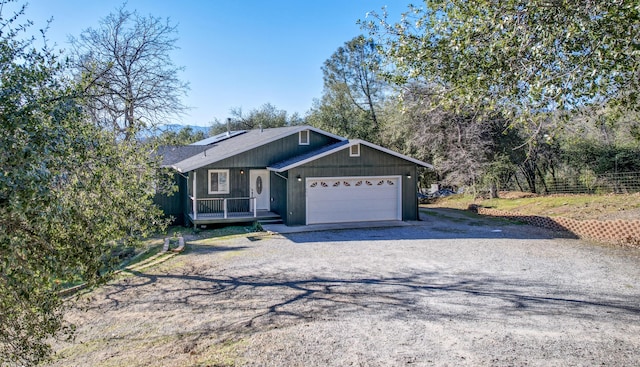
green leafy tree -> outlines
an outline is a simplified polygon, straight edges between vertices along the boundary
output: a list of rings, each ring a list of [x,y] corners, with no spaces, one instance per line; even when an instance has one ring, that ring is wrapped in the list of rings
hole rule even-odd
[[[130,140],[135,139],[143,131],[163,123],[185,110],[180,98],[186,93],[188,85],[180,80],[178,75],[182,68],[174,66],[169,54],[176,49],[176,27],[167,20],[150,16],[144,17],[135,12],[127,11],[124,6],[102,19],[98,28],[88,28],[77,38],[71,38],[77,73],[87,86],[85,106],[92,119],[101,126],[111,128],[120,139]]]
[[[380,133],[383,123],[379,112],[383,106],[387,84],[379,75],[382,61],[376,45],[372,40],[362,36],[358,36],[347,42],[336,50],[329,59],[325,61],[323,68],[324,89],[322,98],[315,102],[312,110],[307,119],[310,124],[337,134],[354,138],[359,138],[374,142],[380,142]]]
[[[231,130],[247,130],[261,128],[271,128],[300,125],[304,121],[295,113],[290,115],[284,110],[279,109],[270,103],[266,103],[259,108],[253,109],[246,113],[239,107],[231,109],[231,117],[225,122],[215,121],[210,130],[210,135],[216,135],[227,131],[227,127]]]
[[[186,126],[176,132],[170,130],[164,131],[157,136],[152,139],[152,144],[163,145],[171,145],[175,146],[182,145],[187,145],[204,139],[207,137],[203,131],[194,131],[194,129],[188,126]]]
[[[10,1],[2,0],[0,5],[0,148],[0,221],[0,365],[33,365],[47,358],[51,351],[47,342],[53,335],[66,334],[73,329],[63,321],[64,302],[57,292],[70,282],[82,281],[94,285],[105,279],[118,261],[113,252],[116,247],[133,244],[161,224],[159,211],[152,204],[154,171],[148,153],[132,142],[115,142],[111,133],[101,130],[83,114],[81,90],[64,77],[68,71],[47,46],[38,50],[32,39],[24,39],[28,26],[20,23],[24,12],[24,7],[15,14],[6,15],[1,12]]]
[[[388,65],[385,69],[386,77],[398,85],[405,87],[411,83],[420,83],[428,86],[431,93],[437,96],[437,107],[457,117],[473,111],[476,123],[482,124],[498,115],[507,119],[521,144],[510,147],[492,158],[491,176],[506,176],[502,170],[510,167],[503,159],[508,155],[512,164],[517,165],[519,172],[514,178],[523,178],[530,191],[539,191],[541,186],[546,189],[545,177],[558,173],[561,156],[556,140],[566,140],[567,129],[584,112],[609,120],[599,125],[607,141],[618,131],[621,116],[627,116],[637,110],[640,62],[640,34],[639,9],[635,1],[619,0],[605,2],[545,1],[527,1],[513,0],[501,1],[425,0],[422,6],[411,6],[398,23],[387,22],[386,14],[373,14],[373,21],[364,24],[382,46],[381,50]],[[633,137],[638,124],[631,122],[624,125],[627,137]],[[452,130],[456,121],[448,120]]]
[[[484,112],[499,111],[515,123],[537,126],[537,122],[545,119],[544,112],[559,111],[570,113],[587,104],[606,104],[635,110],[638,105],[640,58],[640,38],[639,9],[636,1],[624,0],[579,2],[562,0],[542,1],[508,0],[504,1],[426,0],[423,7],[411,7],[397,24],[388,23],[384,14],[367,24],[373,33],[383,39],[385,54],[395,67],[390,77],[399,84],[418,79],[439,88],[444,108],[458,110],[471,107]]]
[[[504,132],[508,122],[497,114],[490,119],[480,120],[477,113],[471,109],[455,113],[440,107],[438,95],[432,92],[430,87],[419,83],[413,83],[404,88],[401,106],[389,106],[390,111],[397,110],[395,114],[389,113],[388,122],[384,137],[387,146],[392,146],[401,151],[427,161],[433,162],[438,181],[446,185],[466,187],[474,187],[482,181],[482,177],[489,171],[491,162],[502,150],[501,142],[506,142]]]
[[[338,135],[353,138],[362,138],[369,141],[377,142],[377,139],[365,139],[369,134],[369,125],[366,118],[366,114],[354,106],[347,93],[341,91],[345,86],[340,86],[330,90],[325,89],[321,98],[314,100],[312,108],[306,117],[307,124],[311,125]]]

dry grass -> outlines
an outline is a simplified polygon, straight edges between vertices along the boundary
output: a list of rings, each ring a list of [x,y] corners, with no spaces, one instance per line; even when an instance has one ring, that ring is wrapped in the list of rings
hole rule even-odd
[[[598,220],[619,219],[631,220],[640,218],[640,193],[621,195],[560,195],[538,196],[528,193],[502,192],[499,199],[475,199],[469,195],[456,195],[439,199],[435,203],[424,205],[428,207],[442,207],[460,209],[466,209],[471,204],[507,211],[515,212],[526,215],[537,215],[555,217],[564,217],[581,220],[594,219]]]

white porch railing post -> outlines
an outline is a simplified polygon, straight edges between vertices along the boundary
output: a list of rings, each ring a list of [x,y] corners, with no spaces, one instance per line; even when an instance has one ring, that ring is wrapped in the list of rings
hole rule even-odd
[[[193,202],[193,220],[197,219],[197,180],[196,171],[193,171],[193,196],[192,194]]]
[[[252,198],[253,204],[253,214],[254,218],[257,217],[257,198],[255,197]]]
[[[227,205],[227,199],[225,199],[227,198],[223,199],[223,204],[224,218],[226,219],[228,214]]]

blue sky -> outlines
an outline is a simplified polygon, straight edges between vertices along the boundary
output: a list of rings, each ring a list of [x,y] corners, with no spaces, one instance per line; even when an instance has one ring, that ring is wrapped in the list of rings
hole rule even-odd
[[[268,102],[281,109],[304,116],[311,107],[314,98],[320,98],[322,93],[322,64],[339,47],[347,41],[363,32],[356,23],[370,11],[380,12],[383,5],[394,19],[407,10],[408,0],[282,0],[208,1],[128,0],[127,9],[136,10],[142,15],[150,15],[170,19],[178,28],[178,50],[172,57],[175,64],[186,68],[179,77],[190,84],[190,90],[183,102],[192,109],[178,123],[207,126],[216,118],[223,122],[228,116],[230,108],[241,107],[245,113]],[[35,27],[42,27],[47,19],[54,18],[47,36],[60,48],[68,48],[68,36],[77,36],[86,28],[98,26],[101,19],[121,5],[122,1],[52,0],[29,0],[26,17],[35,22]]]

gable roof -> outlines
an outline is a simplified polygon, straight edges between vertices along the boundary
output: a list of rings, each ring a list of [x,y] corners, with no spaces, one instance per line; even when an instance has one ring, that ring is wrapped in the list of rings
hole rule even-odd
[[[267,167],[268,170],[278,172],[283,172],[337,152],[349,148],[354,145],[360,144],[383,152],[411,162],[423,167],[433,169],[433,166],[427,163],[391,150],[366,141],[358,139],[352,139],[354,140],[343,141],[330,145],[324,147],[309,153],[286,160]]]
[[[264,129],[256,129],[247,131],[241,134],[235,135],[221,141],[208,145],[191,145],[203,149],[192,155],[181,160],[172,162],[166,165],[184,173],[222,160],[250,150],[289,136],[305,130],[313,131],[342,141],[347,139],[307,125],[295,126]]]

